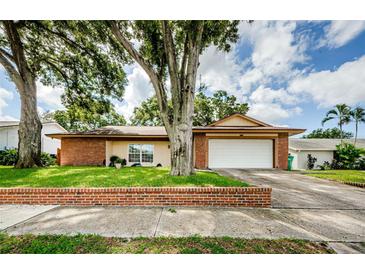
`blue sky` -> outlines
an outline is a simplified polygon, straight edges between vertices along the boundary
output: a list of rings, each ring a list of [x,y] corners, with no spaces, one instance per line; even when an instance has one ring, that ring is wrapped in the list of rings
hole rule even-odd
[[[214,47],[208,48],[201,57],[199,73],[203,82],[208,85],[210,91],[223,89],[236,96],[240,101],[249,103],[250,108],[249,115],[267,122],[277,125],[284,125],[312,130],[321,127],[321,121],[327,111],[334,105],[338,103],[346,103],[353,107],[359,105],[365,108],[365,21],[360,21],[255,21],[251,24],[242,21],[239,29],[240,41],[233,46],[233,50],[228,54],[217,51]],[[153,90],[145,73],[136,64],[127,68],[129,84],[126,89],[123,102],[115,102],[116,109],[128,118],[131,114],[134,107],[139,105],[142,101],[153,94]],[[20,112],[19,96],[16,92],[13,84],[9,82],[4,71],[0,66],[0,119],[18,119]],[[38,96],[39,111],[52,110],[63,108],[59,97],[63,92],[62,88],[52,88],[39,85]],[[365,138],[365,125],[361,125],[359,135]],[[352,131],[355,125],[351,124],[344,128]],[[324,127],[331,127],[336,125],[332,122]]]

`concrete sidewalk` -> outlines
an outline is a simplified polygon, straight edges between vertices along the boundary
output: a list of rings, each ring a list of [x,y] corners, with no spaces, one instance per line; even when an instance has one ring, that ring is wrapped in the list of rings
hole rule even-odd
[[[144,236],[148,237],[161,236],[185,236],[198,234],[204,236],[227,236],[249,238],[294,238],[318,241],[343,242],[365,242],[365,210],[334,210],[312,209],[214,209],[174,208],[177,212],[172,212],[165,208],[146,208],[136,207],[132,208],[112,207],[54,207],[50,208],[40,207],[37,211],[35,206],[3,206],[0,209],[1,229],[10,234],[16,235],[28,233],[37,234],[68,234],[85,233],[98,234],[104,236],[131,237]]]

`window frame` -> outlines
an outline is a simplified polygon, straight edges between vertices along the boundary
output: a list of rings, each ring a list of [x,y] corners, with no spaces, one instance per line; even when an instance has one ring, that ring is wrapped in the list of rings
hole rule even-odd
[[[154,160],[154,145],[152,144],[130,143],[132,144],[128,144],[128,162],[131,163],[138,163],[142,164],[143,163],[152,164]],[[131,153],[130,150],[131,146],[138,146],[139,153]],[[143,153],[143,146],[150,146],[151,148],[151,153]],[[139,155],[139,161],[130,161],[130,156],[132,155],[134,156]],[[143,159],[147,156],[151,156],[151,161],[143,161]]]

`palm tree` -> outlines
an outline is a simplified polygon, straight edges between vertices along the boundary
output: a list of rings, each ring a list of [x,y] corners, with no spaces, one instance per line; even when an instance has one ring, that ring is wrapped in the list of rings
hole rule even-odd
[[[340,134],[341,142],[342,144],[343,135],[343,131],[342,129],[343,125],[348,124],[351,120],[351,108],[345,104],[337,104],[334,109],[329,110],[326,115],[324,119],[322,121],[322,126],[328,121],[334,119],[338,119],[338,125],[340,130]]]
[[[354,145],[356,145],[358,131],[358,127],[360,123],[365,123],[365,109],[361,107],[356,107],[355,109],[351,111],[351,115],[355,123],[355,136]]]

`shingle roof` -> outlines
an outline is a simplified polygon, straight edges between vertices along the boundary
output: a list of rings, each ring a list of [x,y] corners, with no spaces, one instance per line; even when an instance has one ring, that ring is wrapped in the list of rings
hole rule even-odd
[[[342,140],[338,139],[305,139],[293,138],[289,138],[289,147],[290,149],[299,150],[324,150],[322,151],[331,150],[336,150],[336,145],[340,144]],[[365,148],[365,139],[357,139],[357,143],[356,146],[360,148]],[[345,142],[354,143],[354,139],[347,139],[343,141]]]
[[[68,133],[68,135],[112,135],[135,136],[167,136],[166,129],[162,126],[104,126],[106,127],[99,128],[94,130],[79,132]]]

